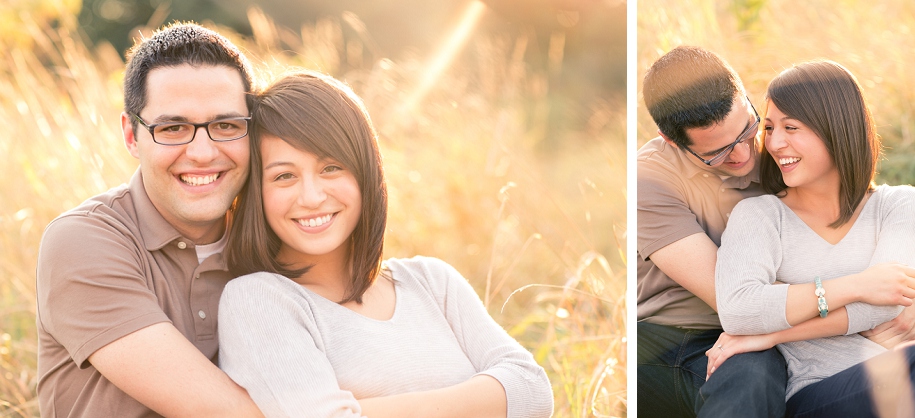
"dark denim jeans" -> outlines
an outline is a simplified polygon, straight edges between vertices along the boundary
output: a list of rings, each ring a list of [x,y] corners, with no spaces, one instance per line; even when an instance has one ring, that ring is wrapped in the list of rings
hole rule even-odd
[[[867,360],[823,380],[805,387],[793,395],[788,401],[787,406],[788,416],[808,418],[817,417],[908,417],[915,416],[915,397],[913,373],[915,362],[915,346],[910,346],[903,349],[889,352]]]
[[[746,353],[731,357],[713,374],[709,381],[705,380],[707,361],[705,351],[712,347],[722,330],[692,330],[640,322],[637,325],[637,409],[639,417],[775,417],[780,418],[784,415],[787,377],[786,364],[782,355],[775,348],[762,352]]]

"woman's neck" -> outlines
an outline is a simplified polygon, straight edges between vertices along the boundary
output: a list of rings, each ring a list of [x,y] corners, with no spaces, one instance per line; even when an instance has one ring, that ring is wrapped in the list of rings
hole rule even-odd
[[[338,301],[342,300],[349,292],[352,270],[352,265],[347,244],[339,249],[327,254],[317,256],[304,254],[283,246],[277,256],[277,260],[290,266],[291,270],[309,267],[308,271],[300,276],[291,278],[292,280],[322,296],[329,300]]]
[[[817,214],[821,218],[834,220],[838,217],[841,210],[839,200],[839,194],[838,185],[833,189],[829,188],[797,187],[793,187],[786,189],[786,194],[783,200],[790,208],[796,212],[801,212]]]
[[[865,194],[864,198],[857,204],[850,218],[843,224],[837,226],[833,224],[839,219],[841,212],[841,207],[839,200],[838,184],[835,189],[803,187],[789,188],[781,199],[805,224],[827,242],[834,245],[841,241],[854,224],[870,194]]]

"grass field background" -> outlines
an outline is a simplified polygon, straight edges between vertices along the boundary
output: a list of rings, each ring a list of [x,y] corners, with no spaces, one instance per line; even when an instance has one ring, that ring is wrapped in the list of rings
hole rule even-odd
[[[821,58],[833,60],[848,68],[858,79],[869,102],[885,147],[886,157],[879,166],[878,183],[915,184],[915,72],[911,71],[915,62],[912,50],[915,44],[915,3],[903,0],[878,0],[865,2],[850,0],[814,0],[799,2],[784,0],[734,0],[724,1],[702,0],[686,2],[673,0],[639,0],[637,13],[638,49],[637,76],[641,95],[641,81],[647,68],[659,57],[678,45],[697,45],[716,52],[732,65],[741,77],[754,104],[761,111],[767,85],[778,73],[796,63]],[[658,135],[640,95],[637,110],[637,141],[640,146]]]
[[[340,20],[328,19],[294,30],[275,27],[269,17],[252,8],[249,15],[255,35],[246,38],[216,26],[246,51],[264,81],[291,66],[318,68],[349,83],[364,99],[379,131],[390,194],[390,214],[386,256],[397,257],[419,254],[439,257],[454,265],[477,289],[494,318],[524,345],[546,369],[553,386],[557,417],[626,416],[625,238],[625,105],[622,97],[579,110],[588,123],[581,129],[566,129],[547,137],[545,110],[552,106],[548,76],[528,68],[523,61],[527,40],[522,37],[475,37],[440,75],[422,57],[380,60],[358,70],[339,71],[355,45],[339,43]],[[91,196],[128,180],[138,164],[125,150],[119,129],[123,58],[110,44],[85,42],[72,18],[62,17],[53,27],[38,20],[0,13],[16,26],[3,25],[0,65],[0,243],[0,417],[38,417],[36,399],[35,261],[42,230],[55,216]],[[431,73],[438,75],[428,88],[421,87],[421,79]]]

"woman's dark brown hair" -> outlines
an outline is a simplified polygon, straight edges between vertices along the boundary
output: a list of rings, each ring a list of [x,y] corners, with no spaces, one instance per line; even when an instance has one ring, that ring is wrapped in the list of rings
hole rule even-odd
[[[828,226],[836,228],[848,222],[867,192],[873,189],[877,161],[881,152],[881,147],[872,116],[859,84],[854,76],[845,68],[834,62],[825,60],[802,63],[782,72],[768,85],[767,98],[784,114],[799,121],[811,129],[824,143],[838,171],[840,179],[839,201],[840,205],[840,216]],[[762,144],[761,146],[760,176],[762,188],[768,193],[777,194],[786,189],[779,167]]]
[[[332,158],[352,172],[357,180],[362,200],[362,210],[357,224],[351,236],[351,248],[352,276],[343,303],[351,301],[362,302],[362,296],[380,274],[387,207],[387,194],[376,133],[362,101],[343,83],[328,76],[312,72],[302,71],[284,76],[257,95],[254,113],[250,153],[251,174],[239,197],[226,250],[226,257],[232,274],[241,275],[259,271],[275,272],[292,278],[298,277],[307,272],[309,267],[294,269],[275,260],[282,242],[268,225],[264,215],[262,190],[263,170],[260,149],[260,139],[265,134],[275,135],[295,148],[314,154],[320,158]]]

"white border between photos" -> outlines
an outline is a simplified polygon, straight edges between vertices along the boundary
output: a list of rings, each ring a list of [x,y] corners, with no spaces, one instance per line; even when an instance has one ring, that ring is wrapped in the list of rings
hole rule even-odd
[[[637,314],[636,297],[637,283],[636,279],[637,269],[636,259],[637,255],[636,244],[637,231],[636,210],[636,197],[637,189],[635,160],[637,127],[636,122],[638,96],[637,84],[637,0],[627,0],[627,12],[626,85],[626,107],[627,111],[626,122],[627,180],[626,205],[627,211],[626,248],[627,262],[626,311],[627,394],[627,417],[637,417],[637,386],[636,381],[637,373],[636,322]]]

